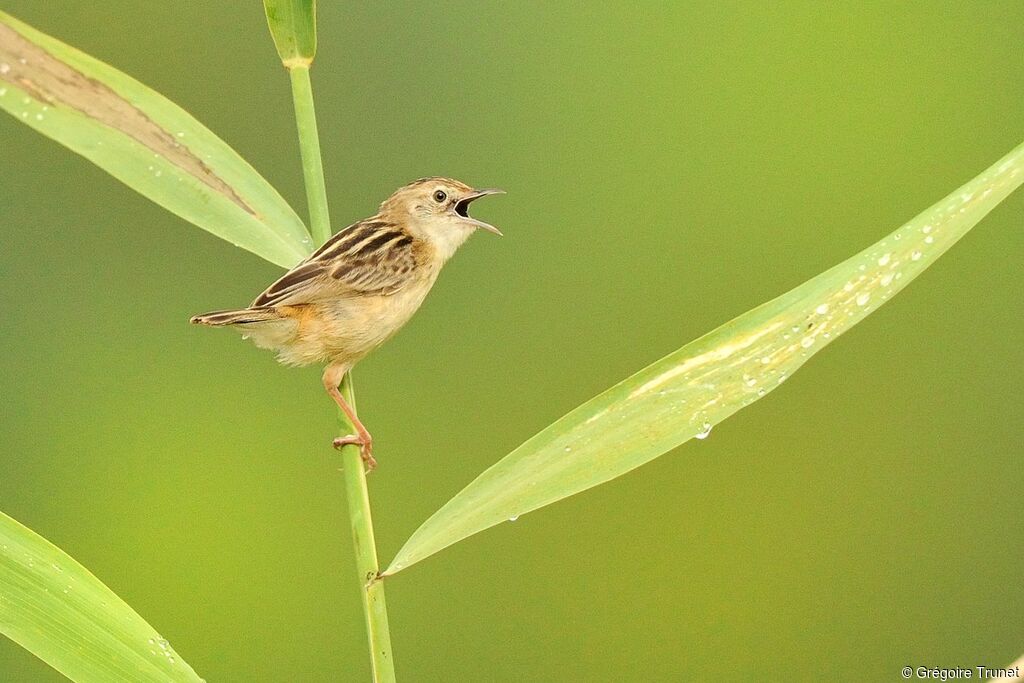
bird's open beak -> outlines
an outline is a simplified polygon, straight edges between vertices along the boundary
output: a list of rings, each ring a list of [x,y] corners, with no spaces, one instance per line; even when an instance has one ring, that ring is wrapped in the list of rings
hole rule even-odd
[[[454,210],[456,214],[463,218],[464,221],[478,228],[481,228],[500,236],[502,235],[501,231],[492,225],[469,216],[468,211],[470,203],[479,198],[484,196],[496,194],[505,194],[505,191],[495,188],[484,188],[475,190],[455,204]]]

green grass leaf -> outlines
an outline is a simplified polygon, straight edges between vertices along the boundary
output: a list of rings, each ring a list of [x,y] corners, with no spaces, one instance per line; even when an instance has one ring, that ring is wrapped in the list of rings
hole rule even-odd
[[[559,419],[487,470],[426,521],[402,547],[385,574],[397,572],[466,537],[619,476],[695,437],[706,437],[714,425],[778,387],[806,361],[905,287],[1024,181],[1024,148],[1022,144],[986,171],[879,242],[789,292],[738,317],[625,380]]]
[[[280,58],[286,67],[309,66],[315,57],[316,47],[316,15],[315,0],[264,0],[264,7],[270,30]]]
[[[0,632],[24,647],[69,678],[76,681],[162,681],[198,682],[202,680],[162,637],[133,610],[79,563],[43,538],[0,512]]]
[[[303,222],[270,184],[230,147],[177,105],[125,74],[0,12],[0,106],[16,119],[82,155],[130,187],[183,218],[278,265],[290,267],[309,254],[313,247]]]

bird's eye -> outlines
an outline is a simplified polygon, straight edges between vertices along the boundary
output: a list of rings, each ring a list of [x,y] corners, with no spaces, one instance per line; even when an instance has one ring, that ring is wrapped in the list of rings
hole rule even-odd
[[[438,190],[433,194],[434,200],[439,203],[443,203],[447,199],[447,195],[444,191]]]

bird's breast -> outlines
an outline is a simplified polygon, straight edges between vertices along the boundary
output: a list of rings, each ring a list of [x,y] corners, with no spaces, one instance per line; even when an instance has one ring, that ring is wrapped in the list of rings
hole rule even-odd
[[[411,281],[399,291],[389,295],[364,296],[356,298],[347,298],[319,304],[315,335],[321,338],[329,356],[344,357],[354,361],[381,345],[405,325],[420,306],[432,286],[434,278]]]

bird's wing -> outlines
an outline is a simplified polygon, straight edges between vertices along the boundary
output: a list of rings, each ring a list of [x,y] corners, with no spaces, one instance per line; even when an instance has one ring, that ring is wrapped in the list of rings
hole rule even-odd
[[[327,299],[351,297],[362,295],[388,295],[399,291],[409,279],[410,272],[416,267],[416,240],[394,223],[373,218],[352,225],[336,234],[311,256],[278,279],[253,302],[252,306],[294,305]]]

